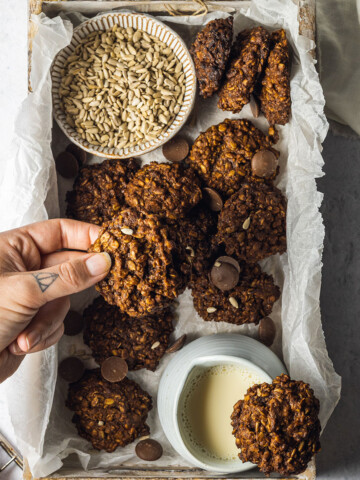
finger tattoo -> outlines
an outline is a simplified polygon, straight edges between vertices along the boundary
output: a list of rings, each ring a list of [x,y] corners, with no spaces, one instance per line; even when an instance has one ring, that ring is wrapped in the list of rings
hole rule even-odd
[[[38,285],[42,292],[45,292],[56,280],[59,276],[58,274],[49,272],[46,272],[42,273],[36,273],[31,275],[35,278],[35,279]]]

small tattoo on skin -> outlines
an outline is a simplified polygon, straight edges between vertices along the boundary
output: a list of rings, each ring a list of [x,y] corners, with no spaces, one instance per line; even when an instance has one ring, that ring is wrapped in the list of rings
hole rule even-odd
[[[32,275],[35,279],[39,287],[43,293],[54,283],[59,276],[59,275],[54,273],[48,272],[43,272],[45,273],[40,273],[32,274]]]

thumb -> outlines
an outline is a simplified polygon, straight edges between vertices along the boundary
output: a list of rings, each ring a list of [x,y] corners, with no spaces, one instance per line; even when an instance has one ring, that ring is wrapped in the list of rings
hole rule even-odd
[[[106,276],[111,266],[111,258],[107,252],[91,254],[44,269],[38,271],[30,272],[21,277],[26,277],[27,288],[30,295],[34,295],[32,303],[37,303],[33,306],[39,307],[50,301],[81,291],[93,285],[98,282]]]

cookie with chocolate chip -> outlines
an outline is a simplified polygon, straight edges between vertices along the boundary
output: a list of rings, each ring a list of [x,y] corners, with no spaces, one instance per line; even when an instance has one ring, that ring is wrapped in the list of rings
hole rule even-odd
[[[100,231],[98,238],[88,251],[95,252],[106,252],[110,254],[112,265],[108,275],[96,285],[96,289],[101,293],[107,303],[118,306],[121,311],[132,317],[152,315],[162,311],[166,307],[185,289],[186,281],[182,272],[182,262],[186,255],[185,246],[175,243],[172,230],[157,215],[145,214],[131,208],[123,210],[110,222],[104,223]]]
[[[267,257],[278,253],[282,255],[286,250],[286,199],[278,189],[270,185],[255,183],[243,185],[240,190],[227,200],[219,216],[218,229],[216,240],[219,244],[223,244],[228,255],[234,255],[239,259],[251,263],[255,263]]]
[[[140,169],[129,183],[125,190],[125,199],[130,206],[144,212],[154,214],[169,221],[175,222],[180,218],[184,218],[187,212],[191,210],[202,198],[201,190],[199,186],[200,182],[195,173],[192,169],[187,169],[181,164],[173,164],[152,162]]]
[[[130,317],[120,311],[118,307],[107,304],[102,297],[97,297],[92,304],[85,309],[83,316],[85,321],[84,342],[91,348],[93,357],[100,365],[109,357],[113,356],[121,358],[127,362],[129,370],[137,370],[143,368],[154,371],[169,345],[169,339],[173,329],[173,315],[169,309],[162,310],[156,316]]]
[[[265,383],[253,385],[248,390],[243,400],[239,400],[235,405],[231,418],[233,430],[237,446],[240,450],[239,457],[243,462],[251,462],[257,465],[261,471],[267,475],[275,472],[285,477],[299,474],[305,470],[313,455],[320,451],[320,444],[319,439],[321,428],[318,417],[319,413],[319,402],[310,386],[302,381],[291,380],[288,375],[283,374],[274,379],[272,384]]]
[[[73,190],[68,192],[66,197],[67,205],[66,213],[67,217],[78,220],[99,225],[109,220],[126,206],[124,195],[124,189],[127,184],[133,177],[135,173],[139,168],[139,163],[134,159],[130,158],[125,160],[118,159],[106,160],[98,164],[82,166],[74,182]]]
[[[276,159],[279,157],[279,152],[272,147],[274,140],[273,136],[266,135],[254,126],[248,119],[226,119],[219,124],[210,127],[196,138],[190,152],[188,159],[190,166],[195,170],[206,186],[214,189],[224,197],[229,197],[238,190],[244,182],[271,183],[279,172],[278,166],[267,177],[259,176],[253,171],[251,162],[255,154],[261,150],[268,150],[273,153]]]
[[[270,314],[274,304],[280,295],[280,289],[275,284],[272,276],[262,271],[259,265],[249,265],[239,261],[240,270],[237,285],[230,289],[221,289],[212,282],[210,272],[199,275],[193,280],[191,287],[191,292],[193,297],[194,307],[200,317],[207,321],[225,322],[240,325],[247,323],[253,323],[257,324],[263,317]]]
[[[112,452],[119,446],[124,447],[141,436],[148,435],[150,430],[146,422],[149,411],[152,407],[152,400],[149,394],[142,389],[138,384],[125,377],[121,382],[113,383],[108,382],[101,376],[100,369],[86,370],[82,378],[78,382],[70,384],[66,402],[66,406],[75,413],[72,420],[76,427],[79,435],[92,443],[94,449]]]

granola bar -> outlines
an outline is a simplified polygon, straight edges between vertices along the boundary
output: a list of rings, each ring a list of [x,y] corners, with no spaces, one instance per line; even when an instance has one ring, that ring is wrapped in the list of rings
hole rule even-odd
[[[180,259],[185,257],[184,246],[176,245],[172,238],[172,234],[169,228],[156,215],[144,214],[130,208],[121,211],[112,221],[103,224],[98,238],[88,251],[97,252],[108,252],[112,259],[112,266],[107,277],[97,284],[96,288],[109,304],[118,306],[122,312],[126,313],[131,317],[151,315],[159,312],[171,303],[185,288],[185,280],[181,270]]]
[[[106,358],[113,356],[123,358],[127,362],[129,370],[137,370],[143,368],[154,371],[158,365],[169,344],[169,338],[173,330],[172,320],[173,316],[170,310],[166,309],[154,316],[136,317],[130,317],[120,311],[118,307],[107,304],[102,297],[97,297],[90,306],[86,308],[83,314],[85,322],[84,341],[91,349],[96,362],[101,365]]]
[[[134,381],[124,378],[121,382],[111,383],[103,379],[99,369],[86,371],[82,378],[77,383],[70,383],[66,405],[69,409],[75,412],[72,420],[78,431],[79,435],[92,443],[93,448],[112,452],[119,446],[124,447],[139,437],[149,434],[150,429],[146,422],[147,415],[152,406],[151,396],[146,392]]]
[[[270,150],[279,158],[279,152],[271,147],[274,141],[273,136],[265,135],[248,120],[244,119],[226,119],[219,124],[212,126],[198,136],[191,149],[188,161],[207,186],[215,189],[219,193],[225,196],[230,196],[238,190],[245,181],[262,182],[266,181],[271,183],[278,173],[278,167],[273,174],[265,179],[254,175],[250,162],[257,151],[265,149]],[[271,134],[275,134],[274,129],[271,129]]]
[[[250,263],[255,263],[269,256],[286,252],[286,201],[280,190],[270,185],[255,183],[250,184],[244,184],[240,190],[227,200],[219,216],[218,229],[216,239],[218,243],[224,244],[227,255],[235,254],[240,260]]]
[[[288,123],[291,111],[290,82],[290,60],[289,47],[285,31],[282,29],[273,33],[271,37],[271,48],[262,84],[261,95],[260,93],[261,108],[270,125],[276,124],[283,125]]]
[[[134,159],[130,158],[125,160],[116,159],[110,160],[106,160],[99,164],[89,165],[82,166],[74,183],[73,190],[67,193],[66,199],[67,203],[67,208],[66,213],[67,217],[86,222],[101,225],[103,222],[111,220],[114,215],[120,210],[126,206],[124,195],[124,189],[127,183],[131,180],[135,173],[139,168],[139,163]]]
[[[245,30],[238,35],[234,44],[231,54],[232,59],[228,70],[226,74],[226,79],[219,92],[219,96],[218,107],[223,110],[231,111],[235,113],[240,112],[244,106],[250,101],[250,96],[254,89],[256,83],[269,53],[269,45],[270,35],[263,27],[259,26],[249,30]]]
[[[191,286],[194,303],[194,307],[199,315],[206,321],[226,322],[232,324],[241,325],[247,323],[253,323],[257,324],[262,318],[271,313],[273,305],[280,295],[280,288],[274,284],[273,277],[263,272],[259,265],[248,265],[241,261],[240,266],[240,275],[238,284],[230,290],[222,291],[213,284],[211,280],[208,272],[202,274],[196,277]]]
[[[197,35],[195,40],[190,49],[190,52],[194,61],[200,94],[203,98],[210,97],[219,89],[225,70],[230,53],[233,34],[233,16],[225,19],[216,19],[209,22]]]
[[[287,375],[283,374],[274,379],[272,384],[265,383],[253,386],[249,388],[243,400],[239,400],[235,405],[231,417],[234,435],[236,439],[236,445],[240,449],[239,458],[244,462],[249,461],[258,465],[259,469],[267,475],[276,472],[283,476],[299,474],[305,470],[313,455],[320,451],[320,444],[319,439],[321,428],[318,417],[319,411],[319,402],[308,384],[301,381],[292,381]]]

